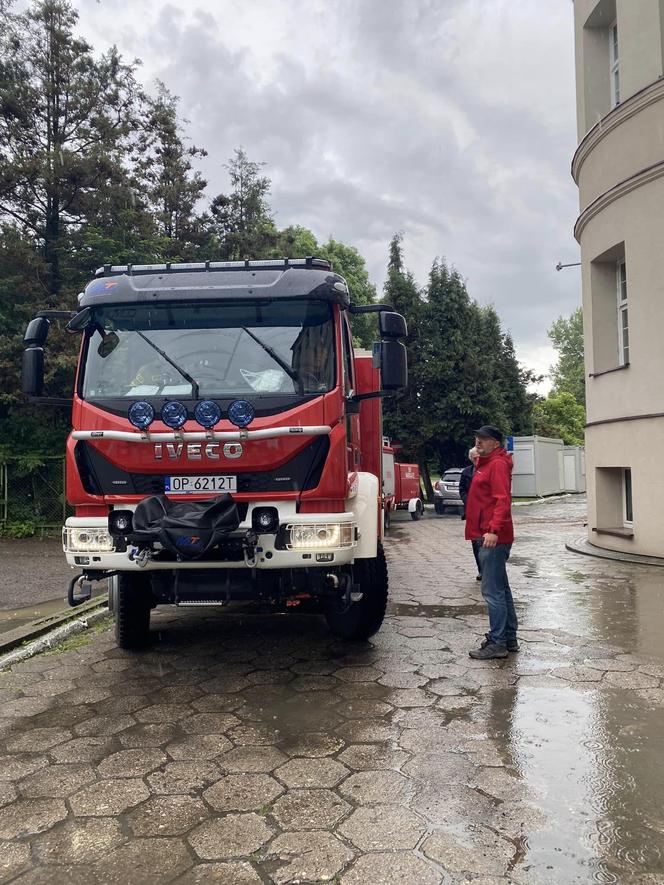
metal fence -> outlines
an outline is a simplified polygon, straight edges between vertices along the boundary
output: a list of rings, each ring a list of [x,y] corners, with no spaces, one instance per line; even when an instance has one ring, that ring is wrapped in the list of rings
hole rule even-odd
[[[0,463],[0,526],[33,526],[41,530],[57,529],[61,526],[68,515],[72,512],[65,499],[65,464],[63,456],[51,456],[41,458],[38,463],[30,463],[24,459],[7,459]]]

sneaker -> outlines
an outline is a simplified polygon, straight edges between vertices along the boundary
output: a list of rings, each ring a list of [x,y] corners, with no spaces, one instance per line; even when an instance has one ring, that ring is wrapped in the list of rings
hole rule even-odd
[[[508,651],[505,646],[501,646],[489,641],[486,641],[477,649],[469,651],[469,655],[472,659],[479,660],[501,659],[508,657]]]
[[[515,653],[520,651],[520,647],[516,638],[512,640],[507,640],[506,646],[508,652],[512,652]],[[480,647],[484,649],[489,643],[488,635],[487,638],[482,642]]]

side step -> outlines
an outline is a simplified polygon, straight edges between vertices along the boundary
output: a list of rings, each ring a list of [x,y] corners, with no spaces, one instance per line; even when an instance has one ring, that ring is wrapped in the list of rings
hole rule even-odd
[[[191,599],[179,600],[174,603],[178,607],[187,607],[210,606],[223,606],[227,604],[227,600],[218,598],[215,599],[211,598],[202,598],[200,599]]]

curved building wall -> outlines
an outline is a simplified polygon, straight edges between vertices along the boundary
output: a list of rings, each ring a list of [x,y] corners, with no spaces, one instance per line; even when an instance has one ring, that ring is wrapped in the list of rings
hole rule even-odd
[[[579,187],[580,213],[574,230],[581,247],[584,330],[587,378],[587,420],[586,443],[589,540],[595,545],[619,551],[664,557],[664,460],[659,453],[659,440],[664,440],[664,86],[663,71],[664,0],[575,0],[577,99],[580,143],[572,163],[572,173]]]

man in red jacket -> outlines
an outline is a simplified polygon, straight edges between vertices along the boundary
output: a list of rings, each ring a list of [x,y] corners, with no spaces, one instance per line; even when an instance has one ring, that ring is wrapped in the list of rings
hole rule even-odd
[[[511,514],[511,484],[512,460],[503,447],[501,431],[493,426],[485,425],[475,431],[475,446],[480,457],[475,469],[466,506],[465,539],[480,543],[479,552],[482,579],[481,590],[488,607],[490,629],[480,647],[469,652],[471,658],[479,660],[507,657],[509,652],[518,652],[517,631],[518,623],[506,570],[506,565],[514,538]]]

